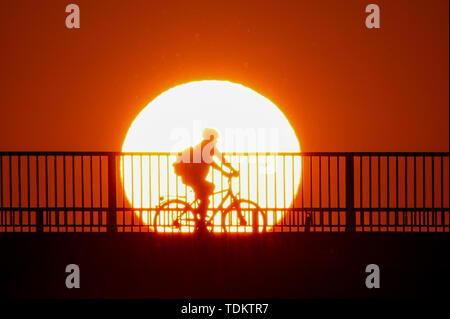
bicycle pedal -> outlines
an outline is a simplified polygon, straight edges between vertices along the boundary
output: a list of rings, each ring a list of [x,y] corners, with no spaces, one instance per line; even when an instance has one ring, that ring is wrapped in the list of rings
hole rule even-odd
[[[247,226],[247,222],[244,218],[243,220],[240,220],[240,225],[243,226]]]
[[[174,227],[179,228],[180,228],[180,223],[178,221],[174,221],[173,224]]]

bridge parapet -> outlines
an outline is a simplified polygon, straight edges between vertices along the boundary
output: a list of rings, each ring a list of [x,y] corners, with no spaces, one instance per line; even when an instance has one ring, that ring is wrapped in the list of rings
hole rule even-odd
[[[267,219],[265,231],[274,232],[449,232],[449,153],[318,153],[304,152],[300,153],[230,153],[225,156],[241,173],[230,185],[239,198],[251,200]],[[155,215],[164,201],[176,197],[189,203],[195,200],[194,194],[174,173],[171,165],[177,155],[173,153],[68,152],[0,152],[0,232],[155,232]],[[243,207],[243,214],[249,225],[241,227],[236,218],[230,216],[227,221],[214,218],[215,232],[227,231],[220,223],[226,223],[229,231],[257,232],[255,224],[263,220],[249,207]],[[215,186],[219,193],[212,196],[209,214],[221,213],[221,202],[229,185],[225,177],[218,172],[211,172],[208,178]]]

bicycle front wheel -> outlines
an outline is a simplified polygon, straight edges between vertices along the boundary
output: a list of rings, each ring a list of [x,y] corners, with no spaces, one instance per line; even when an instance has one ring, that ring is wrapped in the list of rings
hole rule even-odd
[[[193,211],[192,207],[187,203],[181,200],[175,200],[170,200],[162,204],[158,209],[153,219],[153,227],[155,232],[164,233],[194,232],[196,225],[196,220]]]
[[[222,214],[222,228],[224,232],[254,232],[252,233],[265,232],[267,229],[267,217],[264,211],[255,203],[249,200],[244,199],[240,199],[230,205]]]

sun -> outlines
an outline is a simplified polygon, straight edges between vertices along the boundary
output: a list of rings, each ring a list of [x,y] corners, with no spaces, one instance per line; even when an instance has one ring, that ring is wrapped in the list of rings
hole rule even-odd
[[[190,82],[171,88],[157,97],[146,106],[134,120],[128,131],[122,147],[122,152],[180,152],[201,142],[203,128],[213,128],[219,132],[218,148],[223,152],[254,153],[300,152],[300,144],[290,123],[278,107],[262,95],[245,86],[227,81],[217,81],[210,80]],[[240,171],[240,179],[233,179],[232,186],[235,193],[240,193],[240,197],[255,201],[261,208],[268,208],[268,225],[274,225],[282,216],[281,208],[290,206],[300,181],[301,168],[300,157],[295,157],[242,155],[228,157],[232,165]],[[133,208],[150,208],[135,213],[146,224],[152,224],[154,211],[161,201],[170,197],[180,197],[190,202],[194,200],[194,193],[190,188],[183,185],[180,178],[175,175],[172,165],[176,156],[129,156],[122,157],[120,165],[122,181],[126,196]],[[226,180],[217,170],[211,170],[207,179],[215,184],[215,191],[219,191],[228,187]],[[215,207],[219,205],[222,194],[212,195],[210,207]],[[221,231],[219,214],[214,221],[214,231]],[[251,227],[234,227],[231,231],[251,231]]]

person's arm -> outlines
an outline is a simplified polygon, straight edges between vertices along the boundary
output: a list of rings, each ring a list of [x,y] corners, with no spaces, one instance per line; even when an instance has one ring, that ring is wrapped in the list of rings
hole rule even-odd
[[[212,164],[213,168],[214,168],[222,172],[222,173],[226,173],[227,174],[227,172],[226,172],[214,161],[212,161]]]
[[[214,147],[214,155],[218,157],[223,165],[230,169],[230,170],[234,171],[234,169],[231,164],[227,161],[225,157],[217,148],[218,147]]]
[[[218,147],[214,147],[214,155],[218,157],[223,165],[226,167],[231,171],[229,172],[225,172],[218,164],[214,162],[213,166],[220,170],[227,175],[232,175],[236,176],[237,173],[238,175],[238,171],[234,169],[232,165],[228,162],[223,154],[216,148]]]

